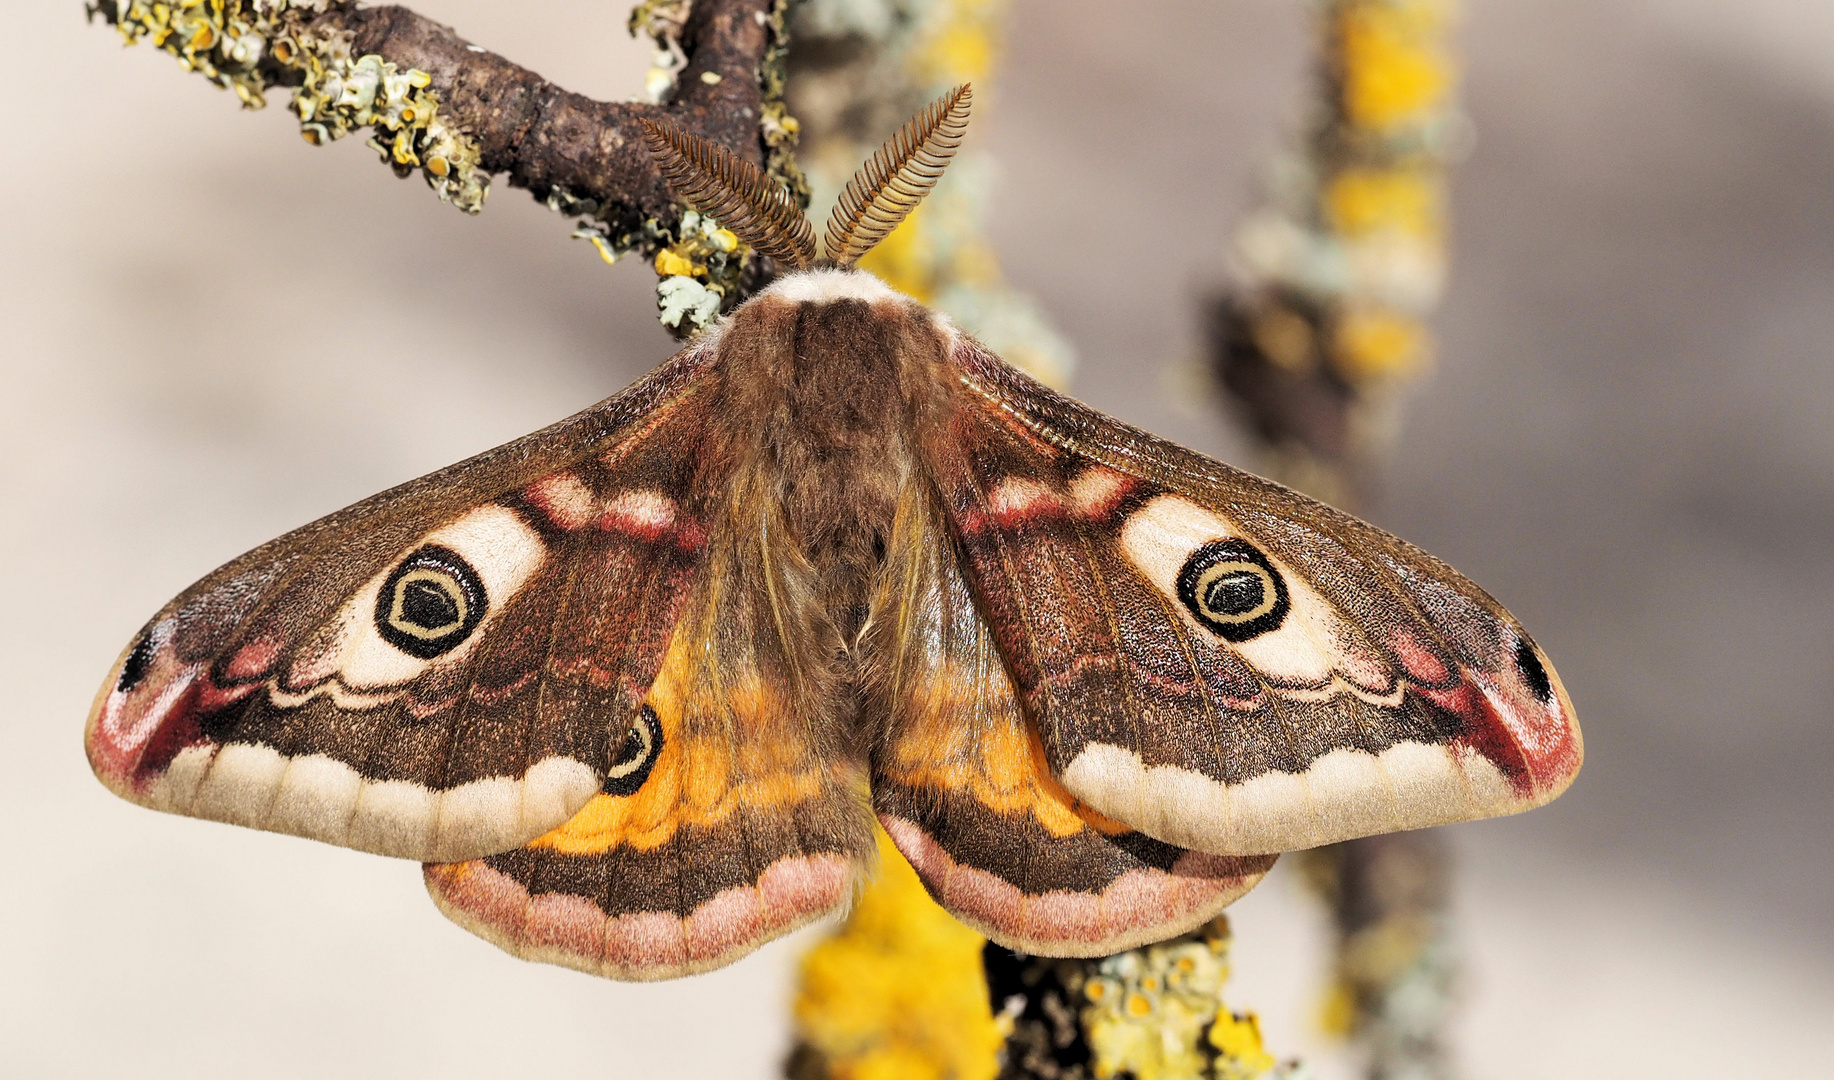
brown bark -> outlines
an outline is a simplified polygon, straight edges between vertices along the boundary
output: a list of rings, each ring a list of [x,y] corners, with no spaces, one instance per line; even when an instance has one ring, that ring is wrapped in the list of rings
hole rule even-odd
[[[1325,316],[1316,304],[1271,290],[1269,295],[1247,295],[1233,290],[1211,299],[1205,312],[1212,367],[1238,415],[1266,447],[1277,452],[1298,450],[1354,480],[1357,447],[1353,445],[1351,412],[1360,404],[1356,391],[1330,368],[1316,341],[1317,334],[1308,332],[1303,340],[1290,343],[1284,355],[1271,347],[1259,325],[1276,308],[1290,324],[1311,328],[1325,325]],[[1291,484],[1293,478],[1277,477]]]
[[[639,118],[666,118],[754,163],[762,163],[760,64],[768,44],[771,0],[696,0],[681,37],[688,60],[671,103],[660,106],[637,102],[602,102],[568,91],[503,57],[469,44],[453,29],[400,6],[330,8],[310,21],[316,31],[350,31],[355,55],[376,53],[402,67],[427,71],[445,114],[480,143],[483,168],[542,199],[559,186],[577,198],[597,200],[607,221],[634,229],[645,218],[673,219],[676,205],[643,141]]]

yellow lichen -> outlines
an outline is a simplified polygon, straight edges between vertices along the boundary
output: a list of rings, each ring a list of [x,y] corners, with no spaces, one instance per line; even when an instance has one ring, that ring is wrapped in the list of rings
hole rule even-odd
[[[660,318],[665,325],[683,332],[693,332],[710,324],[736,290],[747,250],[734,233],[719,226],[714,219],[690,210],[684,213],[677,231],[678,238],[657,252],[652,264],[659,277],[658,298]],[[589,231],[575,235],[588,235],[598,244],[602,255],[609,249],[601,235]]]
[[[1004,18],[1007,0],[933,0],[928,31],[920,36],[908,60],[913,76],[935,83],[987,80],[997,56],[1000,22]]]
[[[693,276],[696,271],[695,264],[689,259],[669,249],[658,252],[654,262],[654,268],[657,274],[663,276]]]
[[[1217,1080],[1253,1080],[1275,1070],[1276,1060],[1265,1048],[1256,1015],[1251,1012],[1238,1014],[1223,1010],[1208,1033],[1209,1042],[1220,1054],[1213,1071]]]
[[[1231,1013],[1223,1000],[1222,988],[1229,975],[1230,930],[1227,920],[1219,918],[1199,937],[1117,954],[1100,962],[1096,974],[1082,985],[1086,1006],[1080,1016],[1092,1056],[1091,1070],[1098,1079],[1130,1074],[1138,1080],[1252,1080],[1274,1071],[1277,1063],[1264,1047],[1255,1015]]]
[[[246,108],[265,107],[265,92],[276,84],[260,63],[266,56],[298,78],[292,105],[307,141],[319,146],[365,126],[375,129],[370,142],[385,162],[403,175],[417,166],[438,196],[471,214],[479,211],[488,192],[489,175],[479,167],[479,144],[442,117],[428,72],[402,69],[378,55],[351,57],[348,36],[314,31],[307,20],[325,7],[323,0],[178,0],[177,4],[123,0],[101,6],[129,45],[144,39],[178,57],[181,65],[236,93]]]
[[[636,248],[656,252],[651,262],[658,276],[657,293],[660,320],[682,337],[706,328],[736,296],[749,251],[730,231],[690,210],[677,229],[651,218],[635,231],[596,216],[598,203],[556,188],[548,197],[550,208],[583,218],[572,235],[591,240],[607,263]],[[783,25],[791,0],[773,0],[768,12],[758,14],[768,39],[757,69],[761,109],[758,132],[765,146],[764,171],[807,207],[809,186],[796,165],[794,150],[801,127],[782,102],[788,39]],[[628,24],[631,35],[647,34],[657,47],[645,84],[645,94],[653,104],[666,102],[675,94],[679,76],[688,59],[681,41],[692,0],[641,0],[631,11]],[[699,80],[708,85],[718,85],[724,76],[705,70]]]
[[[174,3],[149,3],[144,0],[129,0],[97,6],[106,17],[112,9],[116,27],[128,45],[144,39],[177,57],[183,69],[198,72],[225,89],[235,92],[246,108],[261,108],[265,103],[263,92],[269,84],[257,68],[278,21],[273,17],[288,8],[284,0],[261,9],[238,0],[178,0]]]
[[[1386,380],[1415,373],[1429,362],[1431,354],[1431,334],[1421,321],[1408,315],[1376,307],[1348,309],[1340,317],[1333,336],[1332,358],[1335,366],[1348,378],[1355,382]]]
[[[1316,1024],[1320,1031],[1336,1039],[1349,1039],[1355,1032],[1360,1018],[1355,989],[1340,975],[1334,975],[1329,978],[1327,986],[1316,1007]]]
[[[1457,0],[1326,0],[1321,28],[1329,62],[1321,86],[1328,91],[1326,120],[1315,133],[1306,158],[1289,171],[1278,205],[1251,218],[1238,233],[1237,246],[1260,308],[1291,310],[1258,316],[1251,329],[1256,348],[1272,365],[1303,373],[1321,361],[1359,393],[1426,367],[1433,347],[1424,319],[1443,291],[1446,268],[1447,202],[1445,176],[1448,157],[1456,151],[1462,126],[1453,101],[1457,73],[1448,39],[1458,14]],[[1270,294],[1298,298],[1299,307],[1287,299],[1268,305]]]
[[[982,961],[983,938],[951,917],[930,899],[914,871],[881,831],[879,838],[880,875],[860,899],[845,927],[810,950],[803,958],[794,1014],[800,1041],[820,1055],[832,1080],[991,1080],[998,1072],[997,1055],[1005,1034],[990,1008]]]
[[[906,218],[860,260],[860,267],[878,276],[893,288],[925,303],[931,302],[934,292],[934,279],[937,275],[933,238],[928,234],[926,204],[920,204]]]
[[[1442,107],[1456,76],[1444,41],[1453,6],[1443,0],[1369,0],[1345,5],[1339,21],[1345,117],[1355,126],[1386,130],[1406,124],[1417,124]]]
[[[657,49],[645,81],[645,95],[651,103],[662,103],[673,93],[679,71],[686,63],[686,54],[680,40],[693,0],[643,0],[632,8],[627,25],[631,35],[645,34],[655,42]]]
[[[1431,171],[1412,165],[1395,168],[1350,168],[1332,177],[1324,193],[1324,205],[1329,221],[1340,234],[1352,238],[1389,230],[1437,240],[1443,228],[1443,184],[1437,170]]]

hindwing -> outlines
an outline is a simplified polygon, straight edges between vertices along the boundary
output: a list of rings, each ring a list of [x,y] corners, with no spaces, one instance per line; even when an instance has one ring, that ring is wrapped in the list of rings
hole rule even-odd
[[[458,864],[426,867],[426,882],[439,907],[456,922],[514,954],[623,979],[668,978],[717,967],[846,903],[874,850],[862,752],[845,737],[854,713],[836,654],[819,646],[836,638],[817,572],[792,542],[783,511],[757,458],[737,453],[741,461],[710,503],[706,554],[657,676],[612,756],[599,793],[565,824],[516,850]]]
[[[953,543],[929,492],[913,485],[900,504],[864,648],[876,660],[868,691],[872,714],[886,718],[873,754],[873,799],[882,824],[938,902],[967,923],[1007,947],[1038,955],[1105,955],[1182,933],[1206,922],[1262,878],[1275,856],[1220,856],[1174,847],[1106,817],[1069,794],[1045,766],[1042,746],[1020,703],[991,632],[974,605]]]
[[[741,584],[717,558],[711,576],[680,623],[663,665],[597,793],[568,823],[516,850],[467,862],[425,867],[428,889],[447,917],[513,954],[620,979],[672,978],[725,965],[762,944],[843,906],[864,876],[872,843],[859,758],[840,748],[829,718],[791,697],[784,655],[771,628],[755,621],[763,612],[732,599]]]

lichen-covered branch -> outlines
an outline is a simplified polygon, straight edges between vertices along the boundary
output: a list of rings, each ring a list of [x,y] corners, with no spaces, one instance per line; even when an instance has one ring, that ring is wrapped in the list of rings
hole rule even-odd
[[[1266,453],[1262,468],[1278,480],[1343,507],[1363,503],[1394,428],[1400,389],[1423,372],[1431,360],[1432,339],[1427,320],[1445,283],[1447,251],[1446,172],[1469,137],[1458,103],[1453,38],[1457,0],[1322,0],[1319,10],[1320,51],[1314,127],[1266,208],[1242,226],[1236,244],[1244,281],[1210,303],[1207,318],[1212,361],[1218,380]],[[1445,1034],[1456,1002],[1458,963],[1450,913],[1451,860],[1441,831],[1427,830],[1353,840],[1304,853],[1298,861],[1332,910],[1336,958],[1324,1014],[1328,1029],[1365,1049],[1370,1080],[1444,1080],[1457,1074]]]
[[[1264,1046],[1256,1014],[1231,1010],[1223,996],[1233,938],[1226,916],[1202,928],[1160,943],[1096,960],[1058,959],[1026,956],[989,943],[983,955],[990,1001],[1008,1032],[996,1080],[1097,1080],[1130,1076],[1140,1080],[1304,1080],[1313,1074],[1301,1061],[1279,1062]]]
[[[917,111],[963,82],[974,84],[976,121],[944,180],[904,222],[863,258],[859,265],[906,294],[943,311],[1009,362],[1056,387],[1066,386],[1075,365],[1074,351],[1032,299],[1006,281],[987,233],[994,173],[984,145],[974,133],[998,98],[997,62],[1008,0],[800,0],[792,18],[796,48],[790,58],[786,98],[802,122],[801,161],[823,206],[840,194],[862,161]]]
[[[635,228],[645,218],[674,217],[676,205],[644,144],[640,117],[666,118],[747,160],[763,163],[759,123],[762,107],[758,70],[765,48],[770,0],[698,0],[681,33],[687,63],[668,105],[600,102],[561,88],[501,56],[468,44],[452,29],[397,5],[368,9],[339,5],[313,18],[312,29],[350,32],[354,52],[371,53],[430,74],[431,85],[456,123],[479,142],[481,167],[545,200],[556,187],[600,203],[600,216],[617,207]]]
[[[784,152],[795,132],[775,95],[781,83],[782,0],[699,0],[644,4],[633,19],[633,32],[670,15],[682,65],[661,103],[596,101],[553,84],[525,67],[464,40],[455,30],[398,5],[369,8],[335,0],[189,0],[171,4],[129,0],[103,0],[89,9],[117,27],[130,43],[144,40],[177,56],[183,65],[236,92],[246,106],[259,108],[272,87],[292,87],[303,133],[316,143],[365,127],[376,129],[371,143],[399,173],[420,168],[441,196],[473,214],[480,209],[493,173],[570,213],[590,216],[590,232],[616,250],[665,248],[675,243],[679,210],[644,144],[640,118],[666,119],[780,175],[793,170]]]
[[[1330,984],[1321,1017],[1327,1032],[1354,1040],[1367,1052],[1366,1076],[1371,1080],[1451,1080],[1459,1074],[1446,1034],[1457,1004],[1461,970],[1453,936],[1451,855],[1440,832],[1423,830],[1363,838],[1302,853],[1297,860],[1307,879],[1331,907],[1337,938]]]
[[[1285,165],[1268,206],[1244,223],[1235,240],[1243,282],[1213,304],[1209,316],[1212,359],[1220,382],[1268,452],[1267,472],[1328,501],[1348,503],[1385,446],[1399,389],[1429,365],[1433,345],[1426,319],[1438,301],[1446,274],[1446,170],[1469,136],[1457,102],[1451,39],[1458,5],[1452,0],[1326,0],[1319,5],[1320,55],[1314,125],[1301,152]]]

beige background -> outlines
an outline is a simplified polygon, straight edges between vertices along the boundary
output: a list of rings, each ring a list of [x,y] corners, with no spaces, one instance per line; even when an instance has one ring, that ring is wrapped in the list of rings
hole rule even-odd
[[[170,595],[218,563],[298,523],[555,419],[616,389],[671,350],[649,313],[647,269],[603,266],[558,218],[505,188],[474,221],[388,174],[357,141],[312,151],[279,108],[252,115],[146,46],[125,52],[72,1],[12,5],[0,194],[0,822],[0,1074],[23,1076],[769,1076],[781,1054],[794,940],[711,977],[631,987],[514,961],[444,923],[423,896],[415,867],[300,841],[152,814],[114,799],[87,775],[79,726],[96,683],[135,628]],[[1516,610],[1559,664],[1585,721],[1590,762],[1566,799],[1527,817],[1455,829],[1470,996],[1459,1038],[1472,1077],[1816,1076],[1834,1055],[1833,744],[1834,646],[1834,10],[1820,0],[1470,0],[1468,103],[1479,141],[1457,179],[1457,252],[1438,375],[1413,403],[1378,519],[1464,568]],[[1222,277],[1224,240],[1301,100],[1307,6],[1298,0],[1160,3],[1020,0],[1002,82],[974,131],[1003,163],[996,236],[1010,269],[1083,351],[1078,393],[1124,418],[1228,457],[1243,443],[1175,389],[1195,341],[1194,299]],[[609,98],[635,92],[646,55],[622,34],[623,3],[421,0],[417,7],[574,89]],[[1307,1019],[1320,962],[1316,910],[1283,873],[1239,905],[1238,1002],[1261,1010],[1271,1044],[1344,1074]]]

